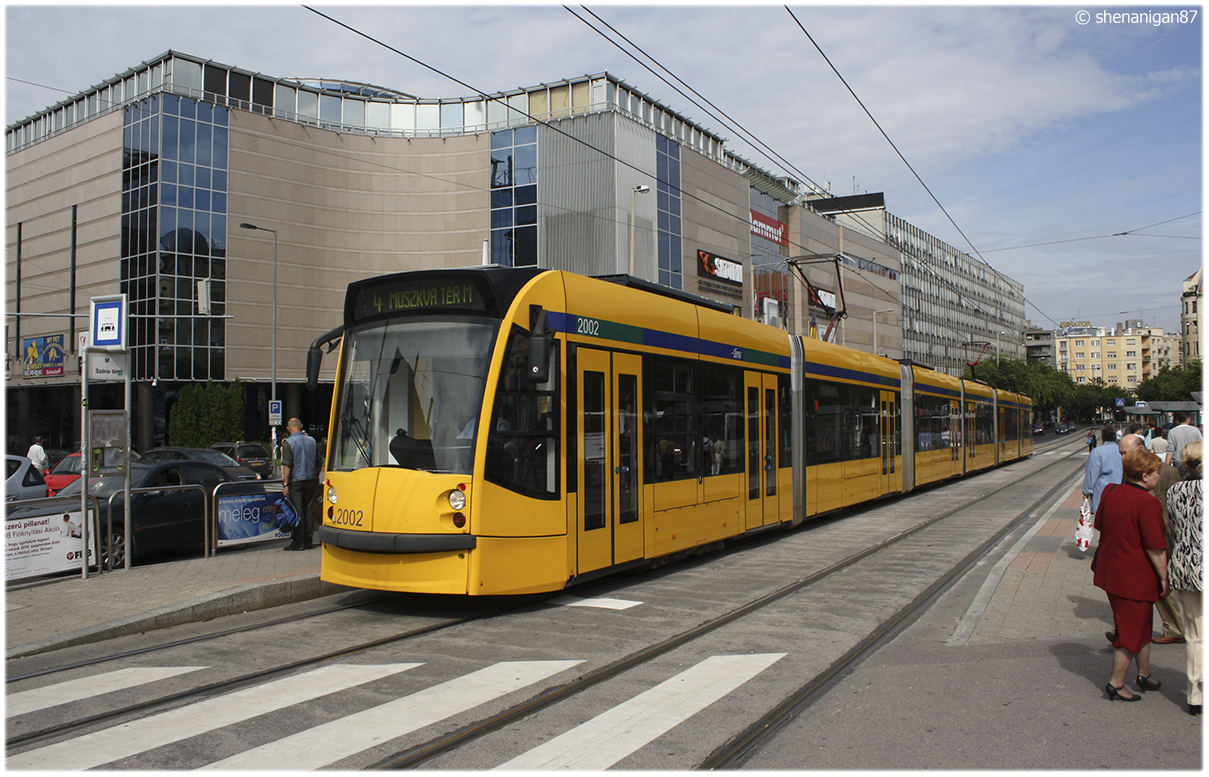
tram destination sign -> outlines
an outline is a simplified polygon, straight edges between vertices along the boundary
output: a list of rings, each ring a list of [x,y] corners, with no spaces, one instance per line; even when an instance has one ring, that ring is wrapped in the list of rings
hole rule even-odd
[[[389,280],[379,283],[367,284],[358,290],[351,308],[354,320],[360,320],[394,314],[438,312],[486,312],[487,301],[480,288],[469,278],[449,278],[433,277]]]

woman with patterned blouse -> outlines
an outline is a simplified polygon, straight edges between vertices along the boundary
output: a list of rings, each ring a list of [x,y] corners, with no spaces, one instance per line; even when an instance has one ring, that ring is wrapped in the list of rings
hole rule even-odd
[[[1173,542],[1169,565],[1169,586],[1178,592],[1184,616],[1186,645],[1186,668],[1188,680],[1188,712],[1194,715],[1201,713],[1203,701],[1203,674],[1201,650],[1202,602],[1203,512],[1202,471],[1203,442],[1193,441],[1185,445],[1182,456],[1187,473],[1183,481],[1171,487],[1168,492],[1168,504]]]

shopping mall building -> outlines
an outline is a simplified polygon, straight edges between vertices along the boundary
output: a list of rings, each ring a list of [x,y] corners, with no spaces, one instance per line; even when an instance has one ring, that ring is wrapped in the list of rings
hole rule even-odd
[[[240,380],[245,390],[245,436],[268,439],[267,406],[274,374],[286,414],[320,426],[327,421],[334,365],[328,358],[318,394],[304,391],[305,350],[317,336],[341,324],[344,290],[351,281],[388,272],[484,264],[530,265],[591,275],[626,273],[732,305],[736,313],[802,334],[824,334],[837,306],[847,314],[831,332],[833,341],[898,358],[912,357],[910,330],[904,334],[904,256],[884,235],[810,204],[834,198],[762,169],[727,151],[724,138],[606,72],[487,96],[431,99],[360,83],[280,79],[170,51],[7,127],[6,321],[8,449],[23,452],[33,434],[45,434],[53,447],[70,448],[80,437],[79,333],[85,330],[90,298],[127,294],[135,445],[142,449],[166,443],[167,414],[178,391],[189,382]],[[91,406],[121,406],[120,390],[109,383],[90,390]],[[1023,326],[1023,293],[1008,304]],[[989,321],[982,336],[1005,324]]]

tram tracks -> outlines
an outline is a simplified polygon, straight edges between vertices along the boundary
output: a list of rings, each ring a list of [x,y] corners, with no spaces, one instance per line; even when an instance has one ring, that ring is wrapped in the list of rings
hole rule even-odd
[[[647,663],[831,577],[1003,491],[1019,485],[1019,479],[975,497],[838,562],[660,642],[641,649],[540,694],[516,706],[432,740],[380,760],[370,768],[391,770],[421,768],[440,755],[456,750],[542,710],[568,700],[601,683]],[[779,705],[714,752],[698,768],[729,768],[742,760],[822,692],[835,677],[861,661],[922,612],[923,608],[959,579],[1004,538],[1035,514],[1038,508],[1070,485],[1068,475],[1028,506],[899,611],[881,622],[873,631],[821,673],[810,679]],[[1041,469],[1020,479],[1026,480],[1045,471]],[[1065,461],[1078,454],[1078,449],[1060,459]]]
[[[541,693],[518,706],[466,726],[447,735],[383,758],[375,764],[376,768],[414,768],[543,709],[573,697],[594,686],[644,664],[820,582],[992,496],[1046,471],[1041,470],[972,497],[944,512],[816,572],[667,639],[635,651],[564,684]],[[892,619],[888,620],[835,663],[714,754],[703,765],[709,768],[722,768],[739,762],[782,724],[825,689],[829,680],[863,658],[900,625],[967,571],[969,567],[1062,487],[1061,482],[1023,511]],[[7,747],[35,743],[90,726],[95,726],[140,713],[147,713],[195,698],[214,696],[304,667],[418,637],[533,604],[537,600],[529,598],[509,606],[468,617],[445,620],[239,676],[12,737],[6,741]],[[363,602],[200,636],[57,668],[61,671],[95,663],[291,622],[367,603]],[[44,675],[52,669],[9,679],[13,681]],[[1076,449],[1055,463],[1075,456],[1082,449]]]

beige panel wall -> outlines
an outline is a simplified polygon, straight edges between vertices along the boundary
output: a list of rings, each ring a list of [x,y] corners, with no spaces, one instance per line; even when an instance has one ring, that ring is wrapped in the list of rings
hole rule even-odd
[[[122,113],[114,112],[6,157],[6,229],[5,290],[6,312],[16,310],[16,267],[18,223],[22,224],[21,313],[72,313],[70,286],[72,205],[77,206],[77,232],[75,312],[87,314],[91,297],[119,293],[122,144]],[[76,350],[69,318],[23,315],[20,327],[20,338],[66,333],[69,350]],[[30,379],[29,384],[78,384],[80,377],[73,358],[68,357],[63,377]],[[18,362],[13,362],[11,387],[25,385]],[[13,357],[20,357],[19,343],[8,343]],[[75,330],[85,329],[87,318],[75,319]],[[6,319],[11,338],[16,336],[13,319]]]
[[[238,228],[242,221],[278,231],[278,381],[298,381],[305,372],[305,350],[316,337],[341,324],[344,291],[351,281],[385,273],[481,264],[483,240],[489,237],[489,134],[427,139],[377,138],[324,131],[234,110],[231,117],[227,283],[228,313],[236,317],[228,323],[227,377],[266,379],[271,370],[267,357],[272,335],[272,234]],[[334,375],[334,358],[325,359],[325,378]]]
[[[742,305],[744,317],[750,317],[752,285],[750,251],[750,186],[746,178],[734,171],[720,165],[686,146],[681,146],[681,186],[686,194],[682,198],[682,267],[685,291],[693,293],[731,305]],[[742,297],[734,297],[699,286],[697,250],[705,250],[739,263],[744,267]]]

